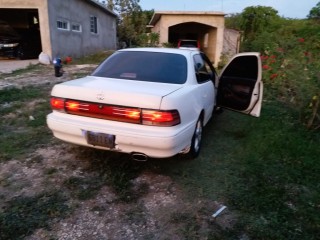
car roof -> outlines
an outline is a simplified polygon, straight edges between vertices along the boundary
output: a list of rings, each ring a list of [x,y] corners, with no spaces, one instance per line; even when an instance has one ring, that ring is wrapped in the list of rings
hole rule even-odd
[[[178,41],[185,41],[198,42],[198,40],[190,39],[181,39]]]
[[[185,55],[190,55],[190,52],[200,52],[199,50],[191,49],[187,49],[169,48],[145,47],[143,48],[129,48],[118,50],[120,52],[129,51],[150,52],[168,53],[171,53]]]

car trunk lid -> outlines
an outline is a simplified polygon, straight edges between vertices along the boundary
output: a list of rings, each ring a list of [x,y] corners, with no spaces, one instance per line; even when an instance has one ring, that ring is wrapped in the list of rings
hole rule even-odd
[[[138,81],[118,79],[105,78],[90,76],[56,85],[55,85],[52,91],[52,96],[77,100],[107,104],[124,106],[141,108],[160,109],[161,101],[163,97],[183,87],[179,84],[172,84],[149,82]]]

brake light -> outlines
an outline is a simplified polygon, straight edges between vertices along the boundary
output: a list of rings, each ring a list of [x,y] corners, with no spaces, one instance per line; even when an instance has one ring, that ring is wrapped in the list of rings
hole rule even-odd
[[[172,126],[176,125],[180,123],[180,118],[179,114],[177,110],[167,111],[144,110],[143,110],[142,113],[142,123],[145,125],[165,126]]]
[[[144,109],[118,106],[95,103],[85,102],[74,100],[52,97],[50,101],[53,110],[63,111],[69,114],[102,119],[132,123],[155,126],[172,126],[176,125],[180,123],[180,116],[177,110],[162,111],[156,110]]]
[[[79,109],[80,103],[76,101],[72,101],[68,100],[65,102],[65,107],[67,111],[79,111]]]
[[[125,116],[132,119],[138,120],[138,119],[140,120],[141,111],[139,110],[135,110],[129,109],[131,110],[126,110],[125,112]]]
[[[53,110],[57,110],[59,111],[64,110],[64,107],[65,99],[52,97],[50,100],[51,107]]]
[[[108,106],[110,109],[109,119],[112,120],[127,122],[134,123],[140,123],[141,114],[141,110],[137,108],[118,107],[116,106]]]

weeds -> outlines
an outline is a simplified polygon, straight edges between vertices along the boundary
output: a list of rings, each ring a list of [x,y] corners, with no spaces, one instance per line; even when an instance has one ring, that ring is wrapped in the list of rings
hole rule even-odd
[[[6,89],[0,91],[0,105],[4,106],[0,110],[1,115],[0,122],[2,130],[0,133],[0,142],[1,148],[0,157],[0,161],[8,160],[15,156],[16,157],[20,156],[25,153],[33,151],[38,145],[49,141],[49,132],[45,123],[47,115],[49,111],[49,104],[47,99],[47,90],[40,87],[25,87],[20,89],[16,88]],[[30,105],[33,101],[35,103]]]
[[[100,178],[94,177],[87,177],[83,178],[77,177],[71,177],[65,181],[63,185],[73,193],[72,195],[76,196],[79,200],[84,200],[93,198],[98,192],[103,185],[103,183]]]
[[[234,235],[230,237],[230,231],[222,231],[221,235],[226,239],[235,239],[243,232],[251,239],[316,239],[320,234],[320,221],[319,214],[320,189],[319,180],[320,164],[318,160],[320,155],[319,142],[319,136],[315,133],[308,132],[294,116],[295,112],[288,111],[284,104],[270,101],[264,105],[261,119],[255,119],[230,112],[226,112],[216,117],[215,121],[205,128],[205,132],[202,152],[199,158],[192,162],[178,161],[177,157],[166,163],[162,162],[158,163],[162,174],[168,174],[188,191],[191,199],[195,195],[220,201],[234,211],[239,211],[241,217],[234,228]]]
[[[10,201],[7,205],[4,210],[0,212],[0,239],[6,240],[13,239],[22,239],[27,236],[31,235],[36,229],[40,228],[44,228],[49,229],[50,221],[56,218],[64,218],[71,210],[65,203],[66,200],[64,196],[56,192],[51,193],[43,193],[37,196],[31,197],[18,197]]]
[[[72,62],[72,64],[89,64],[87,63],[95,64],[99,64],[113,53],[115,51],[102,51],[104,52],[99,52],[95,54],[89,55],[81,58],[75,59]]]
[[[30,87],[25,87],[20,89],[16,88],[12,88],[1,90],[0,91],[0,104],[2,104],[17,101],[24,101],[39,98],[43,98],[48,96],[43,92],[43,90],[38,87],[32,87],[28,86]]]
[[[16,70],[11,73],[3,73],[0,75],[0,79],[5,79],[3,78],[10,77],[20,75],[27,73],[41,71],[41,70],[43,66],[38,64],[30,64],[25,68]]]
[[[125,154],[114,153],[95,149],[85,148],[76,148],[76,157],[80,159],[85,161],[89,161],[88,167],[85,171],[91,171],[96,174],[98,174],[99,181],[102,183],[109,184],[113,187],[114,191],[116,192],[120,201],[128,202],[132,202],[137,200],[139,196],[143,195],[147,191],[146,186],[141,186],[139,189],[133,190],[131,180],[138,176],[141,171],[145,168],[145,165],[140,165],[130,159],[129,155]]]

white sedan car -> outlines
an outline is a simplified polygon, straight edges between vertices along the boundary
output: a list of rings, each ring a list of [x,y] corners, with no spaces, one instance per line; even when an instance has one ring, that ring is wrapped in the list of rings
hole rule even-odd
[[[201,144],[203,127],[208,123],[216,107],[223,107],[258,117],[260,115],[263,85],[261,79],[262,70],[259,53],[243,53],[234,56],[228,65],[224,68],[220,77],[216,73],[214,68],[205,54],[197,50],[156,48],[135,48],[119,50],[104,61],[99,66],[90,76],[58,84],[53,87],[51,94],[51,106],[53,111],[47,117],[47,123],[55,137],[67,142],[85,146],[131,154],[133,159],[143,161],[149,157],[158,158],[170,157],[180,153],[187,154],[193,158],[199,155]]]

